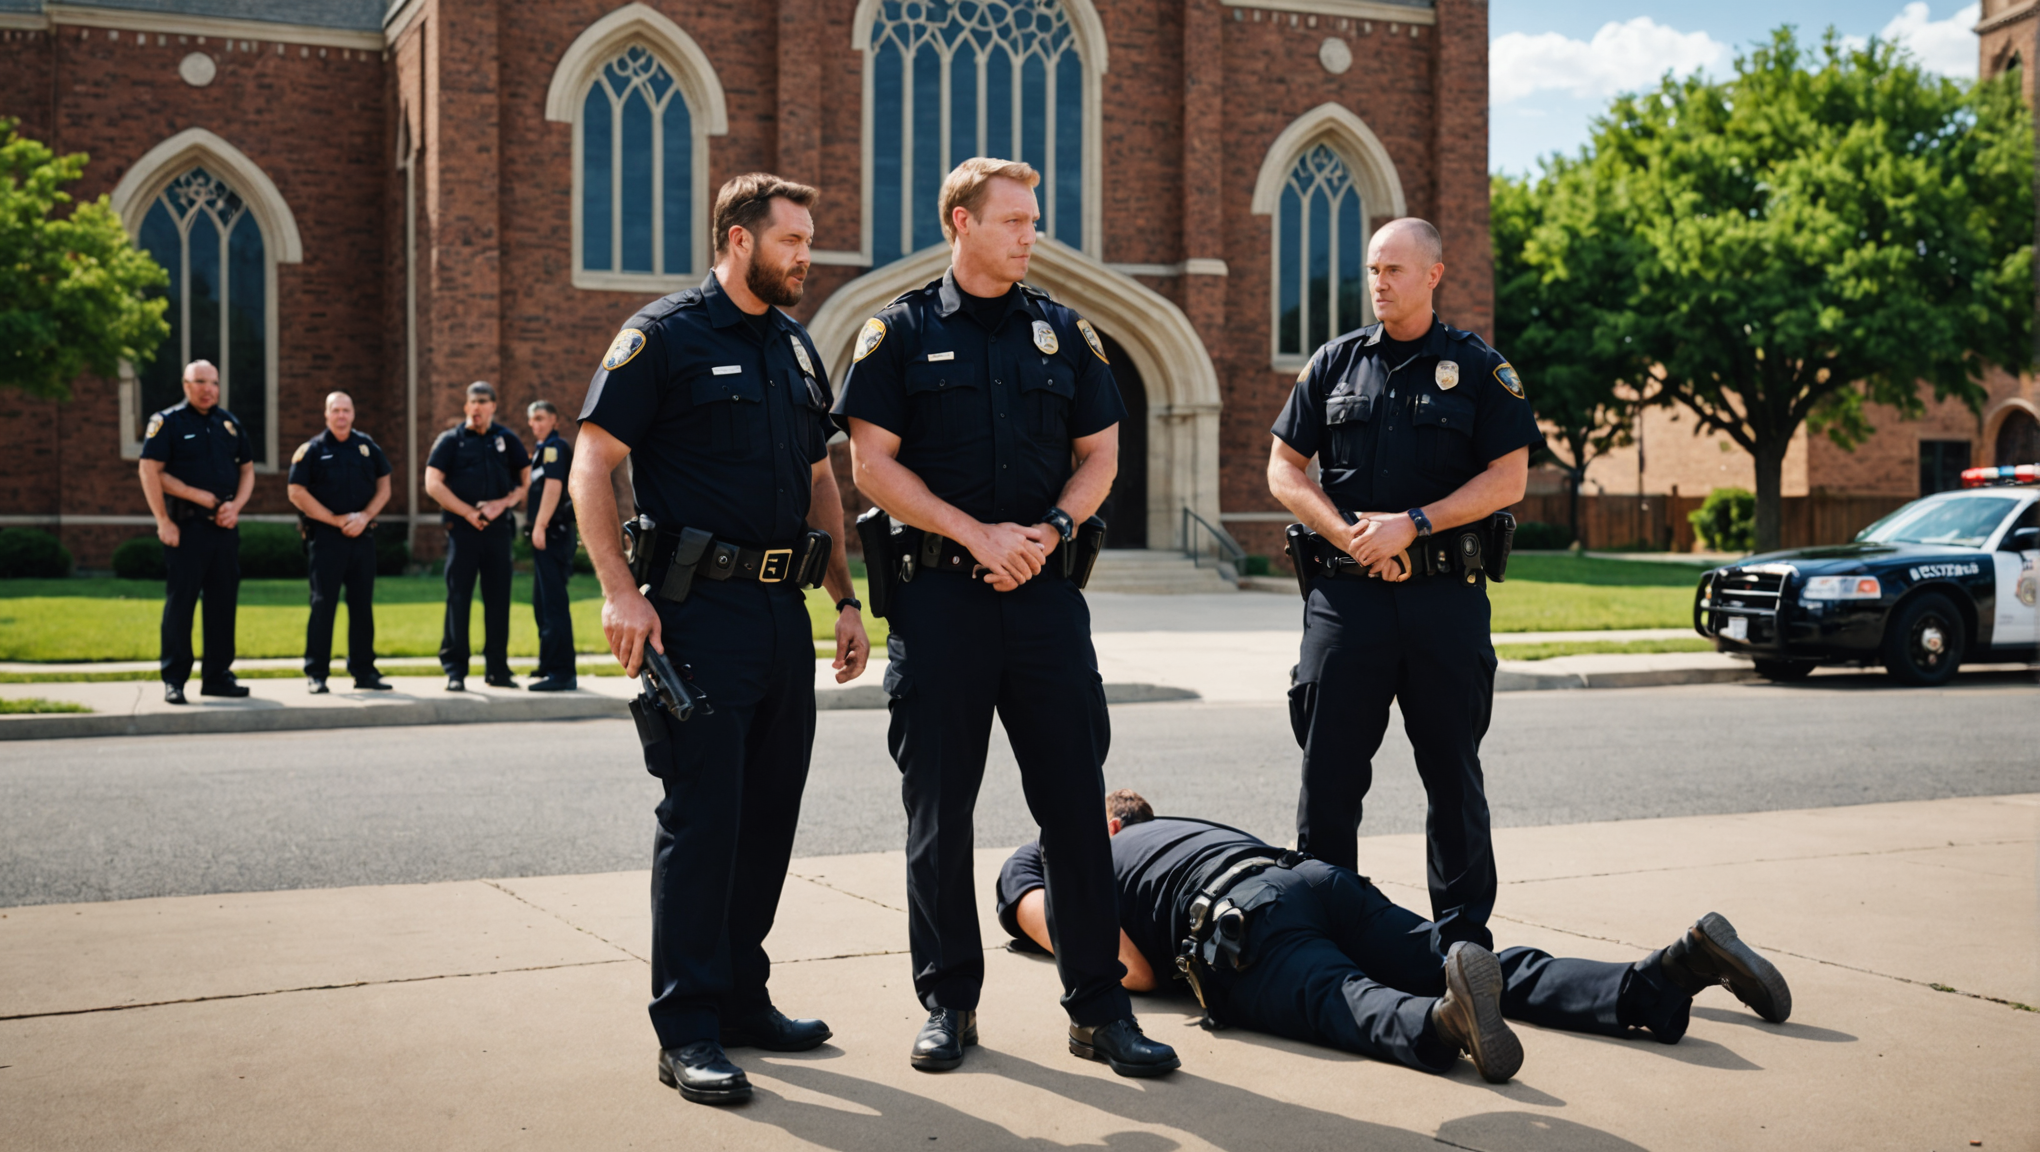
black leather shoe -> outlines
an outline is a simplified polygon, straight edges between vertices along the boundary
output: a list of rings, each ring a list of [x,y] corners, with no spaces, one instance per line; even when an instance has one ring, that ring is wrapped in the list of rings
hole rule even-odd
[[[514,677],[506,674],[500,676],[494,675],[485,675],[485,685],[492,687],[514,689],[519,687]]]
[[[1069,1030],[1069,1049],[1073,1055],[1106,1062],[1118,1075],[1137,1078],[1159,1076],[1180,1067],[1180,1060],[1172,1047],[1147,1038],[1131,1016],[1101,1026],[1085,1027],[1072,1024]]]
[[[320,677],[310,677],[307,681],[307,690],[309,695],[330,694],[326,678]]]
[[[721,1042],[724,1048],[752,1047],[779,1052],[796,1052],[814,1049],[832,1037],[832,1031],[823,1021],[816,1019],[790,1019],[775,1007],[767,1008],[736,1020],[724,1022],[721,1027]]]
[[[577,683],[576,679],[552,677],[534,682],[527,686],[527,691],[538,692],[554,692],[573,691],[577,689]]]
[[[393,685],[384,680],[378,675],[371,675],[367,677],[356,678],[353,685],[355,690],[378,691],[388,691],[393,689]]]
[[[1764,1019],[1775,1024],[1786,1022],[1792,1010],[1791,992],[1783,976],[1773,964],[1742,942],[1731,923],[1718,913],[1709,912],[1665,951],[1660,962],[1673,983],[1691,995],[1715,984],[1723,986]]]
[[[186,705],[187,701],[183,684],[166,682],[164,686],[164,698],[166,703],[173,705]]]
[[[244,698],[250,695],[250,689],[230,677],[228,680],[215,683],[201,683],[200,695],[232,698]]]
[[[934,1009],[916,1037],[910,1056],[911,1065],[921,1071],[946,1071],[958,1067],[964,1059],[964,1047],[979,1043],[975,1010]]]
[[[685,1100],[701,1104],[722,1105],[742,1102],[751,1099],[752,1089],[744,1072],[729,1061],[717,1041],[698,1041],[677,1048],[661,1050],[658,1071],[660,1082],[677,1089]]]
[[[1444,966],[1447,993],[1434,1002],[1430,1013],[1433,1026],[1441,1040],[1469,1054],[1483,1079],[1497,1084],[1506,1082],[1519,1070],[1523,1060],[1522,1045],[1502,1016],[1501,1001],[1504,979],[1496,955],[1474,943],[1462,941],[1452,944]]]
[[[465,692],[465,676],[449,676],[447,682],[445,690],[449,692]]]

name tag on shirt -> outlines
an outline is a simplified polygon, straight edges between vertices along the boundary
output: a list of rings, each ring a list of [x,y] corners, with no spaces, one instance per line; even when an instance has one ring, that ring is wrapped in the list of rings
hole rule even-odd
[[[953,361],[955,354],[953,351],[944,351],[946,352],[930,353],[927,357],[927,362],[938,362]]]
[[[741,365],[723,365],[712,367],[712,374],[716,376],[736,375],[741,373],[742,369]]]

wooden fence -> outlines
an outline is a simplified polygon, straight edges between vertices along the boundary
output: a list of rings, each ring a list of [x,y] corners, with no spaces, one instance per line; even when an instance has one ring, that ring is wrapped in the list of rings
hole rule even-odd
[[[1580,499],[1580,535],[1587,548],[1606,551],[1649,550],[1693,551],[1696,539],[1687,515],[1702,506],[1702,496],[1583,495]],[[1782,499],[1782,547],[1791,548],[1848,542],[1863,528],[1907,502],[1909,498],[1820,494]],[[1568,523],[1568,497],[1562,493],[1531,495],[1512,509],[1519,522]]]

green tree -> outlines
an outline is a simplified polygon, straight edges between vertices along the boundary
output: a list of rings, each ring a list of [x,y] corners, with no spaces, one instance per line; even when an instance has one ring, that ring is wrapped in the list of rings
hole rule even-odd
[[[60,186],[79,180],[88,158],[82,153],[58,158],[47,146],[16,133],[17,120],[0,119],[0,387],[12,387],[37,398],[68,399],[71,381],[83,370],[113,377],[123,359],[139,364],[150,359],[169,334],[163,298],[149,298],[148,290],[168,284],[167,274],[146,252],[135,248],[104,195],[58,218],[54,211],[73,200]]]
[[[1900,47],[1878,42],[1848,50],[1831,30],[1817,53],[1801,48],[1788,26],[1742,59],[1724,82],[1667,77],[1656,91],[1619,98],[1594,127],[1591,164],[1638,249],[1634,291],[1617,319],[1655,364],[1661,401],[1679,404],[1750,453],[1756,466],[1756,547],[1771,550],[1780,544],[1782,463],[1788,444],[1802,422],[1850,449],[1870,434],[1864,407],[1873,400],[1911,416],[1922,412],[1921,386],[1979,407],[1985,364],[2024,365],[2030,356],[2033,315],[2033,129],[2018,93],[2002,79],[1966,87],[1922,71]]]
[[[1590,164],[1554,156],[1544,162],[1542,177],[1494,177],[1491,198],[1491,230],[1495,260],[1497,345],[1523,375],[1533,408],[1559,442],[1546,448],[1568,475],[1569,524],[1574,540],[1581,540],[1580,493],[1589,464],[1614,448],[1629,443],[1641,385],[1648,387],[1650,364],[1628,329],[1625,307],[1635,290],[1636,245],[1612,210],[1611,199]]]

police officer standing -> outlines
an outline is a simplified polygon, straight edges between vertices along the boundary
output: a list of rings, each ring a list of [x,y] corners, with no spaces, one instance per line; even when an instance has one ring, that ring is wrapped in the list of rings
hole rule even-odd
[[[1041,836],[1072,1053],[1106,1061],[1121,1075],[1154,1076],[1180,1066],[1175,1051],[1142,1035],[1123,989],[1110,847],[1099,821],[1109,723],[1083,595],[1049,559],[1102,504],[1117,470],[1118,424],[1126,414],[1098,336],[1077,314],[1023,284],[1037,233],[1036,171],[1024,163],[973,157],[947,175],[938,198],[953,265],[942,278],[903,296],[865,324],[837,412],[849,421],[858,488],[908,531],[919,573],[899,586],[889,610],[890,748],[901,770],[908,823],[909,926],[915,990],[928,1016],[909,1055],[913,1067],[933,1072],[955,1068],[977,1038],[976,1014],[984,971],[972,869],[972,820],[995,710],[1005,726]]]
[[[691,667],[694,684],[712,703],[683,723],[666,710],[639,710],[646,768],[663,782],[653,865],[652,1022],[660,1044],[659,1076],[690,1101],[716,1105],[750,1098],[751,1086],[723,1049],[745,1045],[786,1052],[814,1048],[832,1035],[821,1020],[789,1019],[771,1003],[764,940],[772,926],[792,847],[815,727],[813,631],[796,578],[815,530],[841,538],[842,505],[828,457],[830,389],[805,330],[779,310],[799,303],[810,264],[814,188],[751,173],[725,183],[713,208],[716,266],[702,284],[647,305],[617,335],[588,391],[569,488],[580,514],[599,527],[585,541],[605,597],[602,620],[612,652],[632,677],[639,674],[647,646]],[[861,674],[869,651],[843,550],[836,547],[822,583],[836,603],[837,680]],[[611,473],[629,458],[636,505],[658,527],[637,541],[644,579],[635,578],[622,553]]]
[[[1358,871],[1357,831],[1392,699],[1399,704],[1427,797],[1428,878],[1437,951],[1460,939],[1493,949],[1487,924],[1498,888],[1478,747],[1490,720],[1495,667],[1482,559],[1502,544],[1487,528],[1492,515],[1524,497],[1530,448],[1542,441],[1517,372],[1476,335],[1444,326],[1433,313],[1433,295],[1445,271],[1439,234],[1427,222],[1405,217],[1382,227],[1371,240],[1367,266],[1376,323],[1336,338],[1313,355],[1276,424],[1268,473],[1271,492],[1313,532],[1296,561],[1308,578],[1304,634],[1292,695],[1292,725],[1304,750],[1297,847],[1329,863]],[[1318,481],[1305,472],[1313,455],[1321,462]]]
[[[493,419],[498,398],[492,385],[478,381],[467,387],[464,422],[439,436],[428,457],[425,478],[426,493],[442,505],[447,534],[445,573],[447,596],[440,659],[448,678],[447,691],[464,691],[470,656],[470,603],[478,574],[484,605],[484,641],[485,683],[493,687],[516,688],[507,657],[515,517],[511,511],[524,500],[529,479],[529,461],[519,437]]]
[[[186,704],[184,688],[194,662],[190,639],[194,610],[203,597],[204,652],[200,693],[207,696],[244,697],[250,693],[232,674],[238,590],[238,516],[252,495],[254,482],[252,442],[244,426],[220,404],[218,369],[206,360],[195,360],[186,366],[181,380],[186,401],[153,415],[147,424],[139,469],[143,491],[165,550],[168,589],[161,624],[160,665],[167,703]]]
[[[538,661],[530,691],[571,691],[577,687],[576,659],[567,591],[576,545],[573,506],[565,485],[572,465],[572,447],[558,435],[558,410],[551,401],[540,399],[527,406],[527,422],[535,439],[527,500],[531,515],[530,538],[534,551],[533,610],[539,636]]]
[[[373,599],[377,560],[372,523],[391,497],[391,467],[378,444],[353,426],[355,411],[350,395],[336,391],[325,397],[325,431],[295,450],[288,475],[287,495],[304,520],[308,548],[310,599],[304,665],[310,694],[326,694],[335,617],[343,587],[349,610],[348,668],[357,690],[389,690],[375,668]]]

